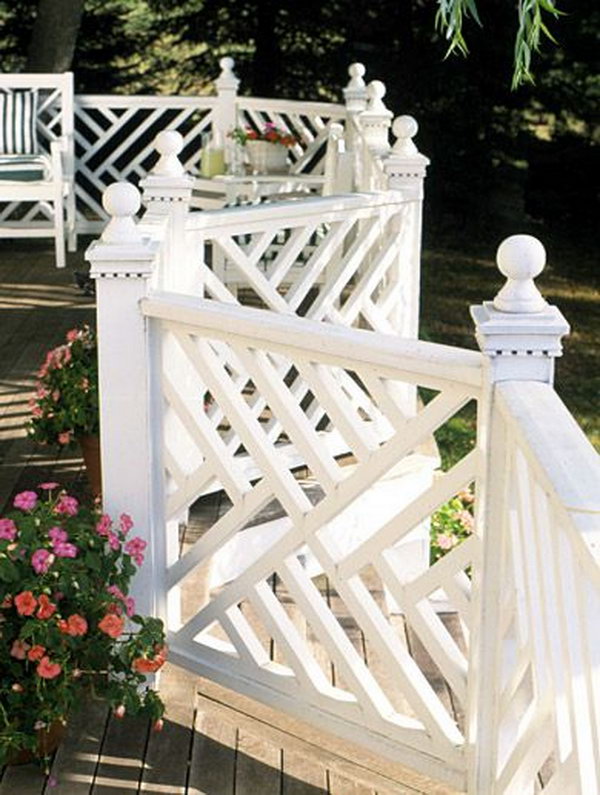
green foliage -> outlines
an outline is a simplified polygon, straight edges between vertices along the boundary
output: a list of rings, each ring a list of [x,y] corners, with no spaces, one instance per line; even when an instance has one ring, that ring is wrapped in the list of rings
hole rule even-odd
[[[66,446],[87,435],[99,435],[99,410],[97,348],[95,335],[90,327],[86,326],[81,329],[73,329],[67,333],[66,343],[49,351],[38,374],[36,397],[30,401],[32,416],[28,428],[30,436],[39,443]]]
[[[143,686],[146,675],[159,669],[166,657],[162,621],[136,615],[133,600],[128,594],[131,579],[143,561],[144,540],[127,536],[134,523],[124,513],[115,525],[108,516],[78,504],[77,500],[58,489],[58,484],[46,483],[39,486],[43,496],[33,491],[22,492],[14,498],[15,509],[0,520],[0,618],[3,642],[0,646],[0,766],[14,749],[37,747],[37,730],[67,719],[69,712],[83,702],[90,689],[110,702],[119,717],[124,711],[158,721],[165,710],[157,695]],[[126,615],[130,617],[132,629],[127,628]]]
[[[554,4],[553,0],[518,0],[518,25],[516,33],[514,51],[514,65],[512,83],[513,90],[526,82],[533,82],[533,75],[531,71],[531,63],[532,53],[539,53],[541,40],[543,36],[558,44],[546,25],[544,14],[557,18],[561,13]],[[468,47],[463,32],[463,22],[470,17],[482,26],[475,0],[438,0],[438,8],[436,19],[436,26],[450,42],[447,55],[457,51],[464,55],[468,55]]]

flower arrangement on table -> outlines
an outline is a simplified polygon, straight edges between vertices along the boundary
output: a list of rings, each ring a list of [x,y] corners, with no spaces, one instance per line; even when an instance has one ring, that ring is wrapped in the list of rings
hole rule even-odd
[[[14,497],[14,509],[0,520],[0,742],[0,766],[24,748],[40,755],[40,734],[59,722],[64,724],[71,709],[83,700],[84,690],[105,698],[119,718],[127,714],[143,715],[153,721],[155,730],[161,729],[164,706],[158,694],[144,685],[146,674],[156,672],[165,662],[166,650],[162,621],[137,615],[133,598],[128,595],[130,581],[144,558],[145,540],[129,536],[134,522],[124,513],[116,523],[97,509],[88,509],[53,483],[43,483],[34,491],[24,491]]]
[[[67,332],[65,343],[49,351],[37,375],[36,396],[30,401],[31,417],[28,428],[29,436],[41,444],[67,446],[84,437],[98,436],[99,430],[97,347],[95,333],[88,325]]]
[[[273,144],[278,144],[288,148],[294,146],[298,141],[297,137],[285,130],[278,127],[273,123],[267,122],[261,130],[257,130],[251,127],[236,127],[227,135],[241,146],[245,146],[248,142],[257,141],[264,141]]]

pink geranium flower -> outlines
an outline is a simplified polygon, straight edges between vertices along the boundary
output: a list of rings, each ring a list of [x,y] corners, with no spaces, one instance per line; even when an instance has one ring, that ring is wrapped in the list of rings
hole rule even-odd
[[[25,491],[16,495],[13,502],[14,507],[19,508],[24,511],[28,511],[33,509],[37,503],[38,497],[36,493],[32,491]]]
[[[17,534],[17,528],[13,520],[9,519],[0,519],[0,539],[4,539],[6,540],[13,541]]]
[[[125,543],[125,550],[134,560],[138,566],[142,565],[144,558],[143,552],[147,546],[147,542],[138,536]]]
[[[111,549],[115,551],[120,549],[121,542],[117,534],[109,530],[108,537],[108,542]]]
[[[59,542],[53,546],[53,550],[57,557],[66,558],[73,558],[77,557],[78,551],[77,547],[73,544],[69,542]]]
[[[129,531],[134,525],[133,521],[129,515],[123,512],[120,517],[120,528],[123,535],[126,535]]]
[[[59,434],[58,435],[58,443],[62,445],[68,445],[71,441],[71,433],[70,431],[66,431]]]
[[[45,482],[38,485],[38,488],[45,491],[52,490],[59,487],[60,484],[55,482]]]
[[[48,535],[53,545],[63,542],[68,541],[68,535],[65,530],[58,526],[54,526],[48,531]]]
[[[112,521],[109,515],[103,514],[100,519],[96,526],[96,530],[99,535],[104,536],[108,536],[110,529],[112,526]]]
[[[42,548],[35,551],[32,556],[31,561],[32,566],[37,574],[42,574],[46,573],[54,561],[55,556],[45,548]]]
[[[55,513],[73,516],[77,515],[79,507],[78,500],[74,497],[67,495],[62,495],[54,509]]]

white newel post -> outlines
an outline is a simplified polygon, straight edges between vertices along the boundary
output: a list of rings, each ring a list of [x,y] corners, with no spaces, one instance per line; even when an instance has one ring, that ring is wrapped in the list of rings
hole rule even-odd
[[[194,181],[192,177],[186,173],[179,157],[184,145],[182,134],[174,130],[161,131],[156,137],[154,143],[159,155],[159,159],[149,175],[139,182],[143,191],[142,200],[146,210],[143,219],[143,227],[150,225],[160,226],[168,219],[165,246],[166,255],[161,268],[159,287],[163,289],[188,293],[192,291],[197,292],[200,287],[200,277],[189,256],[190,252],[186,242],[186,219],[189,211]]]
[[[480,576],[473,581],[474,623],[471,644],[467,729],[468,757],[468,795],[502,795],[497,788],[498,749],[502,739],[502,731],[515,734],[518,730],[518,725],[508,725],[506,720],[500,728],[499,707],[503,648],[499,638],[499,630],[506,572],[498,554],[503,536],[508,531],[509,467],[505,424],[494,404],[496,383],[505,380],[553,382],[554,359],[562,353],[561,339],[569,330],[569,325],[558,309],[546,303],[533,281],[545,265],[546,253],[540,241],[530,235],[513,235],[502,242],[497,251],[497,265],[508,279],[493,301],[470,308],[480,349],[489,357],[488,382],[479,412],[478,442],[484,461],[484,485],[478,496],[477,524],[483,539],[483,552]],[[534,795],[529,789],[522,795]]]
[[[130,514],[135,524],[129,536],[141,536],[147,543],[145,562],[134,579],[132,591],[140,613],[164,617],[163,586],[165,563],[161,529],[162,505],[162,467],[157,458],[160,454],[160,425],[154,416],[151,359],[153,342],[150,337],[148,324],[140,312],[139,302],[146,295],[157,251],[157,244],[141,237],[133,219],[140,206],[140,193],[130,183],[115,183],[106,189],[102,203],[111,219],[100,239],[91,244],[85,255],[91,266],[90,274],[96,283],[103,501],[104,510],[117,520],[121,513]]]
[[[388,189],[401,191],[407,200],[398,231],[401,237],[398,267],[396,277],[399,294],[396,304],[396,313],[390,317],[397,331],[402,337],[417,338],[419,329],[420,271],[421,265],[422,230],[422,210],[426,169],[430,162],[428,158],[419,152],[413,140],[418,131],[418,124],[413,117],[404,115],[396,118],[393,123],[392,130],[396,140],[390,152],[383,159],[383,168],[387,178]]]
[[[361,168],[359,174],[361,183],[357,188],[368,191],[382,189],[386,186],[382,184],[383,174],[377,167],[382,159],[390,152],[389,131],[393,115],[391,111],[385,106],[383,99],[386,93],[386,88],[383,82],[376,80],[369,83],[367,88],[368,96],[367,108],[356,117],[362,134],[363,144],[367,151],[361,154]]]
[[[359,189],[360,162],[362,155],[360,150],[361,144],[358,133],[358,116],[367,108],[368,96],[367,88],[364,78],[367,68],[361,63],[356,62],[350,65],[348,69],[350,80],[343,92],[346,109],[345,142],[347,151],[352,152],[354,165],[353,174],[354,188]]]
[[[213,136],[217,138],[219,146],[224,146],[229,132],[237,126],[237,93],[240,82],[233,71],[234,59],[230,57],[222,57],[219,62],[221,73],[215,82],[218,102],[213,112]]]

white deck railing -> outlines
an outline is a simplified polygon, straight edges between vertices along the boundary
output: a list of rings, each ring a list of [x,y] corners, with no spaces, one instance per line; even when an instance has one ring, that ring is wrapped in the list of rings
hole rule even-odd
[[[132,222],[138,203],[118,196],[106,204],[113,217],[102,240],[88,251],[97,285],[102,405],[103,492],[106,511],[134,513],[149,542],[149,566],[137,585],[142,607],[166,618],[174,661],[475,795],[524,795],[561,792],[596,795],[598,786],[600,636],[593,625],[600,604],[598,458],[551,388],[553,364],[567,326],[558,311],[546,305],[530,279],[544,266],[541,245],[524,236],[504,243],[498,259],[509,281],[493,302],[474,309],[482,354],[341,324],[350,297],[335,292],[330,313],[298,318],[286,297],[297,219],[321,209],[332,228],[363,212],[354,240],[369,234],[371,217],[399,213],[403,198],[315,199],[296,209],[289,205],[206,214],[186,224],[180,202],[160,219],[155,206],[139,228]],[[476,523],[472,535],[429,568],[406,566],[414,533],[439,506],[471,484],[476,492]],[[424,478],[420,445],[468,403],[476,409],[478,424],[476,447],[446,472]],[[224,512],[210,529],[184,551],[179,546],[178,520],[199,495],[216,488],[227,494]],[[364,635],[376,665],[367,665],[312,582],[323,571]],[[418,636],[452,695],[449,702],[436,693],[399,634],[394,617],[399,611]],[[205,259],[207,241],[233,262],[237,277],[223,285]],[[342,679],[332,684],[298,622],[309,627]],[[270,310],[240,307],[236,291],[240,278],[249,282]],[[265,264],[262,281],[254,270],[282,227],[292,230],[276,259]],[[354,458],[353,466],[342,466],[329,442],[337,435]],[[350,240],[320,286],[327,294],[330,275],[354,257]],[[311,475],[305,483],[291,474],[290,444]],[[452,634],[435,607],[441,594],[454,619]],[[261,511],[275,498],[282,510],[277,520],[260,520]],[[378,259],[365,242],[358,280]],[[274,571],[287,587],[283,604],[268,584]],[[270,659],[257,627],[277,644],[281,657]],[[427,390],[422,408],[405,401],[417,386]],[[456,724],[450,703],[465,712],[464,726]],[[172,234],[178,223],[188,238]]]

